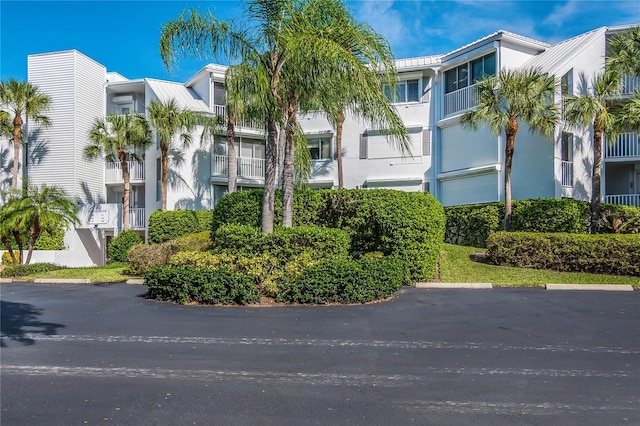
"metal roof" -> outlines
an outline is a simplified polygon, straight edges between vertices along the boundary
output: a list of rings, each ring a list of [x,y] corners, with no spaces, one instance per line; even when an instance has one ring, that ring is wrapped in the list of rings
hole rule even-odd
[[[146,81],[150,88],[160,100],[165,102],[170,99],[174,99],[178,106],[183,109],[189,109],[195,111],[209,112],[210,108],[202,98],[193,90],[184,86],[183,84],[159,80],[151,79],[147,78]]]
[[[529,68],[541,68],[543,72],[554,73],[564,64],[570,61],[573,57],[581,52],[584,47],[597,40],[603,40],[602,36],[606,33],[608,27],[601,27],[553,45],[543,52],[525,62],[524,67]]]

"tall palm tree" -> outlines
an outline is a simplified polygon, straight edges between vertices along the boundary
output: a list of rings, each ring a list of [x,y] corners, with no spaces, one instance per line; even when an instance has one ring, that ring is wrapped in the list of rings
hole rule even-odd
[[[505,201],[505,219],[504,226],[505,230],[510,230],[512,207],[511,174],[516,138],[521,123],[526,124],[532,132],[537,132],[547,139],[552,139],[557,122],[556,108],[553,99],[555,87],[555,77],[545,75],[538,69],[526,69],[522,70],[502,70],[497,77],[489,76],[477,82],[477,93],[478,97],[477,108],[464,113],[461,118],[461,125],[468,129],[477,130],[481,124],[489,126],[494,135],[498,135],[504,131],[505,137],[505,161],[504,179]]]
[[[63,223],[78,225],[80,221],[77,214],[77,204],[67,196],[64,190],[57,186],[48,186],[44,184],[40,187],[29,185],[20,197],[12,199],[3,207],[6,217],[17,229],[29,232],[28,252],[25,264],[30,264],[33,250],[38,239],[44,230],[52,231]]]
[[[162,211],[167,211],[167,194],[169,167],[169,152],[173,145],[174,137],[178,134],[183,146],[188,146],[192,141],[192,132],[199,117],[199,113],[186,109],[181,109],[173,98],[166,101],[161,101],[157,99],[152,100],[147,108],[147,116],[151,124],[156,130],[161,153],[161,191]]]
[[[620,105],[611,99],[615,97],[621,92],[621,82],[617,70],[614,68],[596,75],[591,82],[587,81],[586,77],[582,76],[583,84],[582,93],[577,96],[571,96],[567,98],[564,113],[565,120],[571,125],[580,126],[587,128],[592,127],[593,135],[593,158],[592,179],[590,233],[596,233],[600,217],[601,193],[601,178],[603,138],[606,134],[610,141],[615,140],[620,124],[616,117]]]
[[[109,115],[104,119],[100,118],[96,119],[90,130],[88,135],[90,143],[83,150],[84,159],[91,160],[101,158],[109,162],[120,162],[124,183],[123,198],[123,229],[130,229],[129,213],[130,199],[130,174],[128,164],[129,160],[141,163],[142,159],[138,153],[152,144],[152,132],[148,122],[144,116],[138,113],[120,115]]]
[[[620,124],[620,128],[627,128],[636,132],[640,132],[640,89],[636,89],[633,96],[626,102],[619,113],[618,117]]]
[[[640,76],[640,26],[635,26],[621,33],[615,35],[608,41],[607,58],[607,64],[609,68],[615,68],[621,74]]]
[[[20,150],[23,143],[23,126],[29,118],[35,123],[45,126],[50,124],[49,118],[45,115],[51,102],[51,98],[46,94],[40,91],[38,87],[28,82],[22,82],[10,77],[7,81],[0,82],[0,105],[5,111],[13,116],[12,125],[13,152],[12,189],[14,193],[18,190],[18,173],[20,161]]]

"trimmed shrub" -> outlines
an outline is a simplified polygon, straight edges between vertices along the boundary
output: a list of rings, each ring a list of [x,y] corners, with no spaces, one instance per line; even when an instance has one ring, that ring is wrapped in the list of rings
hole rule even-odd
[[[9,251],[5,251],[2,255],[1,261],[4,266],[8,266],[9,267],[14,266],[14,262]],[[21,253],[17,250],[13,252],[15,256],[18,263],[19,264],[21,263],[20,254]]]
[[[303,253],[311,253],[313,257],[318,258],[326,257],[333,258],[348,258],[350,243],[349,236],[346,232],[339,229],[322,228],[315,226],[298,226],[290,228],[276,228],[271,234],[265,235],[257,228],[240,225],[225,225],[218,228],[214,236],[213,247],[214,252],[233,254],[238,256],[251,257],[267,254],[276,258],[283,263]]]
[[[550,233],[554,232],[575,233],[588,233],[587,219],[590,214],[590,208],[589,203],[572,199],[563,199],[537,198],[539,199],[518,200],[513,203],[512,220],[512,231],[529,232],[541,232]]]
[[[640,238],[636,235],[600,235],[553,233],[498,232],[489,236],[487,243],[487,255],[492,264],[562,271],[598,273],[620,275],[640,276]]]
[[[212,218],[212,211],[182,210],[165,211],[157,210],[150,215],[148,227],[148,242],[156,244],[172,240],[184,235],[196,233],[209,230]]]
[[[324,261],[308,268],[296,277],[287,277],[277,300],[290,303],[318,304],[335,303],[351,304],[368,302],[389,297],[398,290],[403,284],[405,276],[405,265],[401,260],[393,258],[348,260],[343,259]]]
[[[126,262],[128,253],[134,245],[142,244],[142,240],[139,234],[132,230],[123,230],[112,239],[108,247],[109,260],[113,262]]]
[[[10,267],[8,267],[0,272],[0,277],[19,277],[61,269],[65,269],[66,267],[50,263],[35,263],[33,264],[22,264]]]
[[[404,261],[408,271],[410,280],[417,281],[435,277],[437,259],[444,237],[445,218],[442,206],[432,195],[426,193],[408,192],[380,189],[373,190],[338,190],[298,191],[294,193],[294,226],[313,224],[322,227],[343,229],[351,237],[351,252],[380,251],[386,255],[396,257]],[[214,233],[223,224],[237,224],[259,227],[262,201],[262,190],[235,192],[222,198],[214,210],[212,229]],[[280,206],[276,202],[276,217],[279,217]]]
[[[490,205],[470,205],[445,207],[446,221],[445,241],[448,243],[476,247],[485,247],[487,236],[501,229],[500,220],[500,211],[499,206],[495,204]]]
[[[188,234],[160,244],[140,244],[133,247],[127,255],[127,272],[130,274],[140,276],[144,274],[146,270],[152,267],[168,264],[172,256],[179,252],[186,251],[192,251],[199,252],[207,250],[211,247],[210,233],[207,230],[196,234]]]
[[[233,272],[227,269],[200,269],[185,267],[160,266],[148,270],[145,274],[145,283],[148,288],[148,296],[155,299],[167,301],[172,301],[183,304],[195,302],[205,304],[235,304],[242,305],[259,302],[260,298],[260,293],[252,277]]]

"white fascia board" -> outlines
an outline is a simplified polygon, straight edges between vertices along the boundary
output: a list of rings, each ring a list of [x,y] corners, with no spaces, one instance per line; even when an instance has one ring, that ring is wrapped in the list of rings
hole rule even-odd
[[[436,178],[440,181],[452,180],[493,173],[501,171],[501,163],[495,163],[488,165],[464,169],[447,172],[439,173]]]
[[[417,177],[407,177],[385,178],[367,178],[364,182],[368,184],[381,183],[413,183],[411,182],[422,183],[423,179],[422,175]]]

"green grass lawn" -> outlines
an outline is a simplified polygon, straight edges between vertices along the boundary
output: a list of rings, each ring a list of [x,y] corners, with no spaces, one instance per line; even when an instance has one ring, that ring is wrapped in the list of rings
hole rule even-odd
[[[468,282],[479,282],[490,283],[496,286],[543,286],[548,283],[554,283],[613,284],[629,284],[640,289],[640,277],[621,276],[597,274],[559,272],[551,271],[490,265],[471,260],[470,255],[477,253],[484,253],[484,249],[445,244],[440,257],[440,281],[461,283]],[[70,279],[87,278],[94,282],[123,282],[133,277],[123,274],[127,264],[121,263],[113,263],[104,266],[62,269],[20,278],[19,280],[32,281],[36,278],[53,278]]]
[[[485,253],[484,249],[445,244],[440,257],[440,282],[456,282],[460,283],[471,282],[479,282],[490,283],[496,286],[542,286],[548,283],[554,283],[573,284],[577,283],[586,284],[630,284],[640,289],[640,277],[635,277],[597,274],[566,272],[558,272],[547,270],[542,270],[491,265],[470,260],[470,255],[477,253]]]

